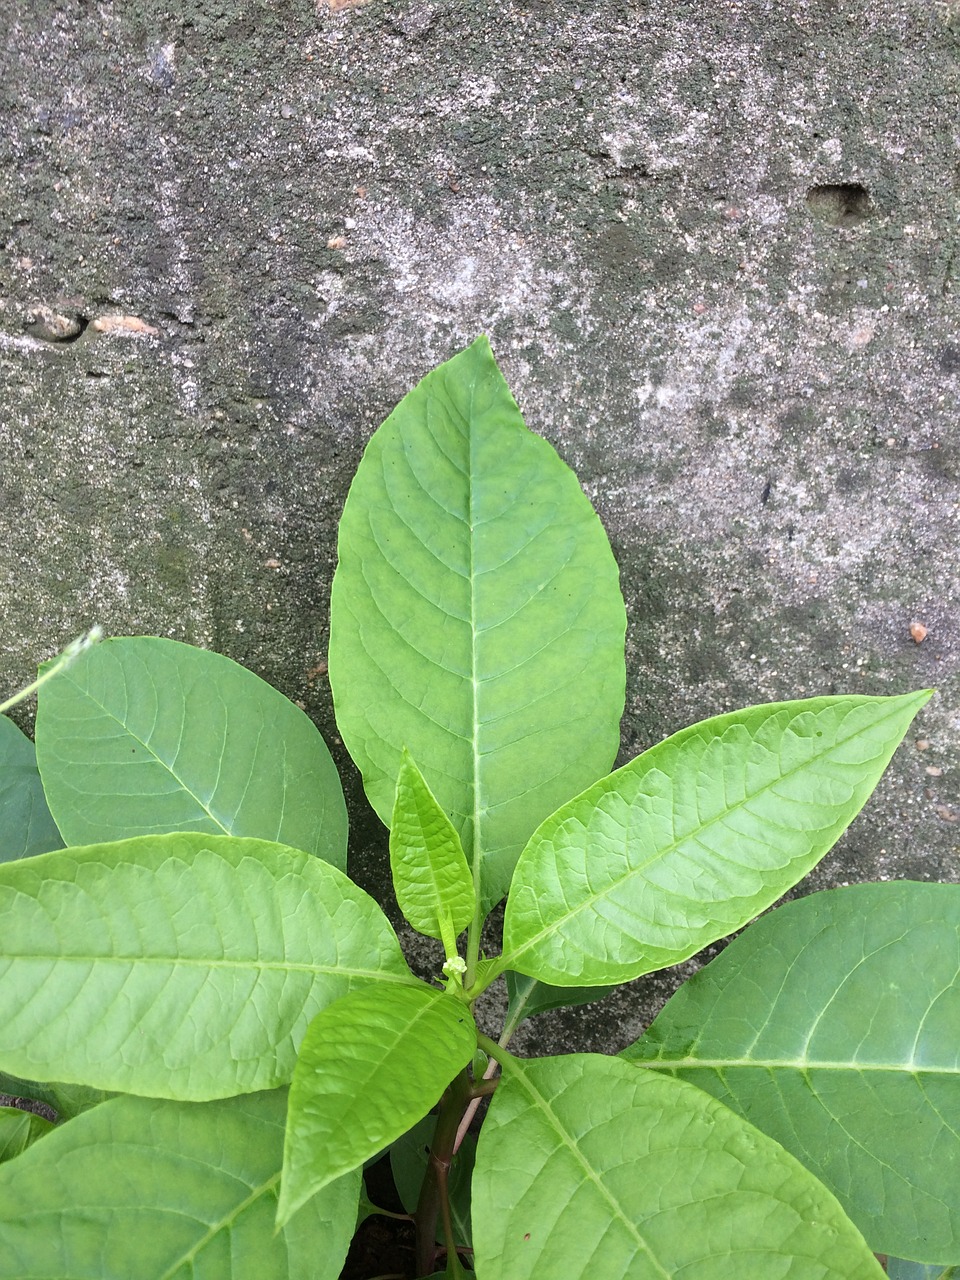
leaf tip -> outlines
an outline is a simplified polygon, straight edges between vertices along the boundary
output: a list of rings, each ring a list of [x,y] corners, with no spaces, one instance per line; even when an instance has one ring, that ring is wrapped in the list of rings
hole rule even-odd
[[[936,688],[925,688],[901,695],[898,700],[911,709],[911,719],[924,707],[937,692]]]

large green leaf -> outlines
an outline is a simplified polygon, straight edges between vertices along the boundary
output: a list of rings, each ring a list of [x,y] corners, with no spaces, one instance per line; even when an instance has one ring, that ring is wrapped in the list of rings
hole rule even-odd
[[[410,754],[404,751],[398,780],[390,836],[390,861],[396,895],[405,918],[420,933],[438,939],[443,937],[445,917],[449,935],[453,938],[468,927],[476,908],[474,885],[457,832],[431,792]]]
[[[345,869],[347,817],[338,775],[323,739],[306,714],[258,677],[221,655],[170,640],[148,637],[110,639],[89,650],[39,692],[36,732],[38,758],[47,798],[68,845],[88,845],[148,834],[187,830],[267,839],[305,850]]]
[[[46,852],[62,847],[63,842],[47,806],[37,766],[34,745],[9,718],[0,715],[0,862],[15,860],[21,857]]]
[[[832,1195],[779,1146],[694,1086],[633,1068],[618,1060],[588,1054],[513,1063],[503,1074],[479,1139],[473,1182],[473,1225],[477,1280],[757,1280],[883,1280],[881,1268]]]
[[[299,1043],[312,1016],[360,982],[414,983],[393,931],[377,904],[337,869],[312,855],[264,841],[180,833],[43,855],[0,866],[0,1068],[19,1075],[163,1097],[200,1100],[273,1087],[290,1081]]]
[[[339,531],[339,559],[331,599],[330,675],[341,735],[362,773],[370,802],[386,824],[390,819],[402,748],[408,746],[442,807],[451,816],[479,880],[484,909],[503,896],[521,847],[541,819],[608,770],[616,755],[624,691],[623,645],[625,617],[616,567],[605,533],[575,477],[546,441],[528,431],[484,337],[425,377],[370,440],[348,496]]]
[[[931,695],[925,691],[898,697],[834,697],[759,706],[706,720],[669,738],[586,791],[544,822],[527,845],[515,874],[505,914],[503,967],[558,985],[616,984],[682,961],[711,942],[738,929],[780,897],[817,863],[863,806],[915,714]]]
[[[476,1049],[476,1029],[466,1004],[445,992],[420,984],[414,987],[372,988],[348,994],[314,1018],[304,1039],[291,1084],[283,1178],[277,1221],[285,1222],[311,1195],[396,1140],[433,1107],[450,1081],[471,1059]]]
[[[839,889],[790,903],[760,920],[675,994],[642,1038],[624,1056],[689,1080],[716,1096],[780,1142],[832,1189],[875,1250],[925,1262],[960,1263],[960,886],[890,882]]]
[[[428,1167],[430,1147],[436,1126],[436,1115],[428,1115],[393,1143],[390,1149],[390,1164],[397,1192],[405,1210],[412,1215],[416,1210],[423,1181]],[[473,1245],[470,1216],[471,1184],[476,1152],[476,1141],[471,1134],[467,1133],[449,1168],[447,1186],[452,1225],[458,1245],[469,1248]],[[437,1241],[443,1241],[443,1223],[438,1217],[437,1226]]]
[[[114,1099],[55,1131],[0,1171],[0,1280],[295,1280],[337,1280],[356,1221],[360,1172],[351,1173],[326,1189],[275,1235],[274,1220],[280,1176],[286,1099],[284,1090],[199,1105],[128,1097]]]

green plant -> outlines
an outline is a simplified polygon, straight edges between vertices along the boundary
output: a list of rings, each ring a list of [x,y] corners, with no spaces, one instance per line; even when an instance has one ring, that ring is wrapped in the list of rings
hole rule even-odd
[[[879,1278],[875,1250],[946,1267],[960,1260],[960,886],[886,882],[815,894],[765,914],[676,993],[644,1035],[617,1058],[585,1054],[521,1061],[505,1047],[522,1019],[680,962],[763,914],[822,857],[861,808],[928,692],[892,697],[840,696],[754,707],[684,729],[611,774],[624,695],[624,612],[611,548],[577,481],[546,442],[527,431],[484,338],[422,380],[369,442],[341,519],[329,660],[338,725],[375,809],[390,829],[390,861],[399,905],[413,928],[442,945],[433,982],[415,978],[380,907],[345,876],[346,816],[339,780],[320,735],[301,710],[227,658],[154,637],[106,640],[41,671],[34,769],[29,740],[0,720],[0,800],[5,827],[0,885],[0,1091],[60,1124],[33,1126],[19,1103],[0,1112],[18,1154],[0,1167],[0,1279],[158,1277],[335,1279],[358,1221],[375,1212],[362,1187],[362,1166],[389,1147],[396,1184],[417,1227],[417,1274],[476,1272],[481,1280]],[[504,975],[510,1004],[498,1042],[476,1030],[474,1000]],[[507,892],[501,954],[482,954],[481,925]],[[493,1094],[477,1144],[465,1122]]]

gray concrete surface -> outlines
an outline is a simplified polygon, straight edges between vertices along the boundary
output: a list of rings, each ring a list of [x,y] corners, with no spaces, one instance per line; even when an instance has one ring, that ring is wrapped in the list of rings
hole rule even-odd
[[[531,425],[559,448],[600,510],[620,562],[630,625],[623,758],[692,720],[739,704],[832,690],[891,692],[933,683],[941,691],[898,756],[865,814],[808,883],[815,887],[884,876],[960,880],[960,681],[958,677],[960,286],[960,6],[953,0],[678,0],[657,4],[631,0],[380,0],[332,9],[327,0],[2,1],[0,91],[0,389],[0,688],[19,687],[39,660],[94,621],[113,634],[152,632],[211,646],[247,664],[307,707],[332,741],[335,733],[323,667],[337,516],[366,438],[402,394],[434,364],[486,330]],[[618,1047],[636,1032],[671,976],[622,994],[593,1015],[545,1015],[525,1044]],[[340,751],[353,825],[352,868],[365,886],[386,897],[385,839]]]

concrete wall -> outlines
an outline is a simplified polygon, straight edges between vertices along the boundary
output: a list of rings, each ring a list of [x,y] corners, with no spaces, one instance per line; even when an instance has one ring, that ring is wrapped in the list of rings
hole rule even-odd
[[[36,663],[94,621],[113,634],[152,632],[211,646],[242,661],[303,703],[332,740],[335,731],[323,668],[337,517],[366,438],[402,394],[434,364],[486,330],[531,425],[556,444],[599,509],[619,558],[630,619],[624,757],[701,715],[751,702],[826,691],[894,692],[933,683],[941,691],[898,756],[867,811],[809,882],[815,887],[882,876],[960,880],[960,746],[958,600],[960,317],[959,5],[953,0],[576,0],[369,0],[368,4],[242,0],[2,0],[0,335],[0,688],[19,687]],[[387,894],[384,835],[348,771],[355,874],[368,889]],[[591,1043],[614,1044],[645,1016],[656,982],[600,1011]],[[567,1042],[571,1014],[537,1027],[541,1046]]]

